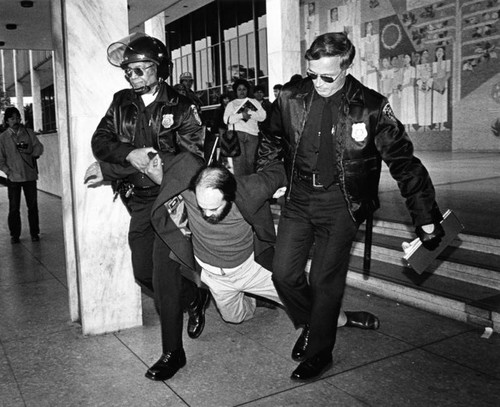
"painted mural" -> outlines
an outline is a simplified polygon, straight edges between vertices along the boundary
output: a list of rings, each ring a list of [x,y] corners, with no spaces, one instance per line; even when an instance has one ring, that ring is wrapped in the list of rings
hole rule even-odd
[[[497,53],[500,48],[500,0],[329,0],[302,0],[301,4],[304,15],[304,25],[302,47],[304,51],[318,33],[337,31],[346,31],[357,48],[357,54],[351,73],[366,85],[385,95],[389,100],[396,115],[409,131],[451,131],[452,97],[463,98],[500,72],[500,66]]]
[[[462,19],[461,36],[461,49],[462,83],[461,90],[462,96],[465,96],[482,84],[485,79],[489,79],[499,72],[500,61],[498,59],[498,52],[500,52],[500,1],[496,0],[489,1],[461,2],[461,15]]]

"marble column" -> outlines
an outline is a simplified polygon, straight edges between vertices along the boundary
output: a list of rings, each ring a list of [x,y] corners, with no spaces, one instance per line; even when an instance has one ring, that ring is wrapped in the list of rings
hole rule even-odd
[[[145,33],[153,37],[160,39],[164,44],[166,39],[165,34],[165,18],[164,13],[161,13],[144,22],[144,27]]]
[[[0,78],[2,82],[1,85],[1,90],[4,91],[5,91],[6,88],[5,83],[5,59],[4,50],[0,50],[0,56],[1,74],[1,78]]]
[[[40,80],[40,76],[38,71],[34,69],[33,64],[33,51],[29,51],[30,77],[31,75],[31,91],[33,102],[33,128],[36,132],[43,129],[42,114],[41,91]]]
[[[273,88],[275,84],[283,84],[287,82],[293,74],[301,73],[301,61],[302,57],[300,47],[300,2],[293,0],[266,0],[267,20],[268,61],[269,71],[269,94],[272,102],[273,96]]]
[[[133,278],[127,236],[129,216],[120,200],[113,201],[111,186],[107,185],[88,189],[83,182],[85,171],[94,160],[90,144],[92,135],[110,103],[115,92],[128,86],[120,70],[107,62],[106,50],[110,43],[128,35],[127,0],[90,0],[83,2],[79,0],[60,1],[51,1],[55,63],[55,78],[57,102],[57,114],[60,142],[63,212],[63,221],[71,320],[81,320],[83,334],[99,334],[136,326],[142,324],[142,312],[140,291]]]
[[[21,121],[24,123],[25,122],[24,107],[24,92],[22,83],[17,80],[18,76],[17,67],[17,61],[18,51],[13,49],[13,73],[15,92],[15,96],[16,100],[15,104],[20,113],[21,117]]]

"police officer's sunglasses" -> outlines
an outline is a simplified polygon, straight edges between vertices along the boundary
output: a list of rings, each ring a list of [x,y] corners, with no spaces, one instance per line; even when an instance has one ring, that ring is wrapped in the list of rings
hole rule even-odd
[[[336,81],[344,71],[345,70],[341,70],[341,72],[335,77],[334,77],[330,75],[320,75],[309,70],[307,70],[306,75],[313,80],[315,80],[319,77],[318,76],[326,83],[332,83]]]
[[[143,68],[141,67],[130,68],[130,67],[124,69],[124,71],[125,75],[129,78],[131,78],[133,73],[135,73],[136,76],[141,77],[145,74],[145,70],[146,70],[154,66],[156,64],[152,64]]]

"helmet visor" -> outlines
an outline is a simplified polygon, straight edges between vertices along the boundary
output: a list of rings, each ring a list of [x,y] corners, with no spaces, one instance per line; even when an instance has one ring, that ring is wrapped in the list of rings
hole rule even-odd
[[[143,47],[139,46],[144,42],[141,39],[149,38],[146,34],[139,32],[129,35],[111,44],[107,50],[107,58],[110,63],[115,66],[120,67],[124,64],[141,61],[151,61],[156,63],[160,62],[155,59],[151,58],[151,55],[146,55],[150,52],[145,53]]]

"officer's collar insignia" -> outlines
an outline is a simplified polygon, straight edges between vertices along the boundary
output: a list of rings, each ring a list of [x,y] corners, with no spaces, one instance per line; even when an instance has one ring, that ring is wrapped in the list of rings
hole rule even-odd
[[[397,121],[396,117],[389,103],[388,103],[384,106],[383,110],[383,114],[389,119],[394,122],[398,122]]]
[[[368,134],[367,131],[366,126],[367,125],[363,122],[359,123],[353,123],[352,126],[352,132],[351,136],[356,142],[360,142],[364,141]]]
[[[200,117],[198,113],[198,111],[195,105],[191,105],[191,109],[195,118],[197,122],[201,127],[202,123],[202,122]]]
[[[162,119],[162,123],[163,127],[167,128],[167,129],[171,127],[173,124],[174,123],[173,114],[164,114]]]

